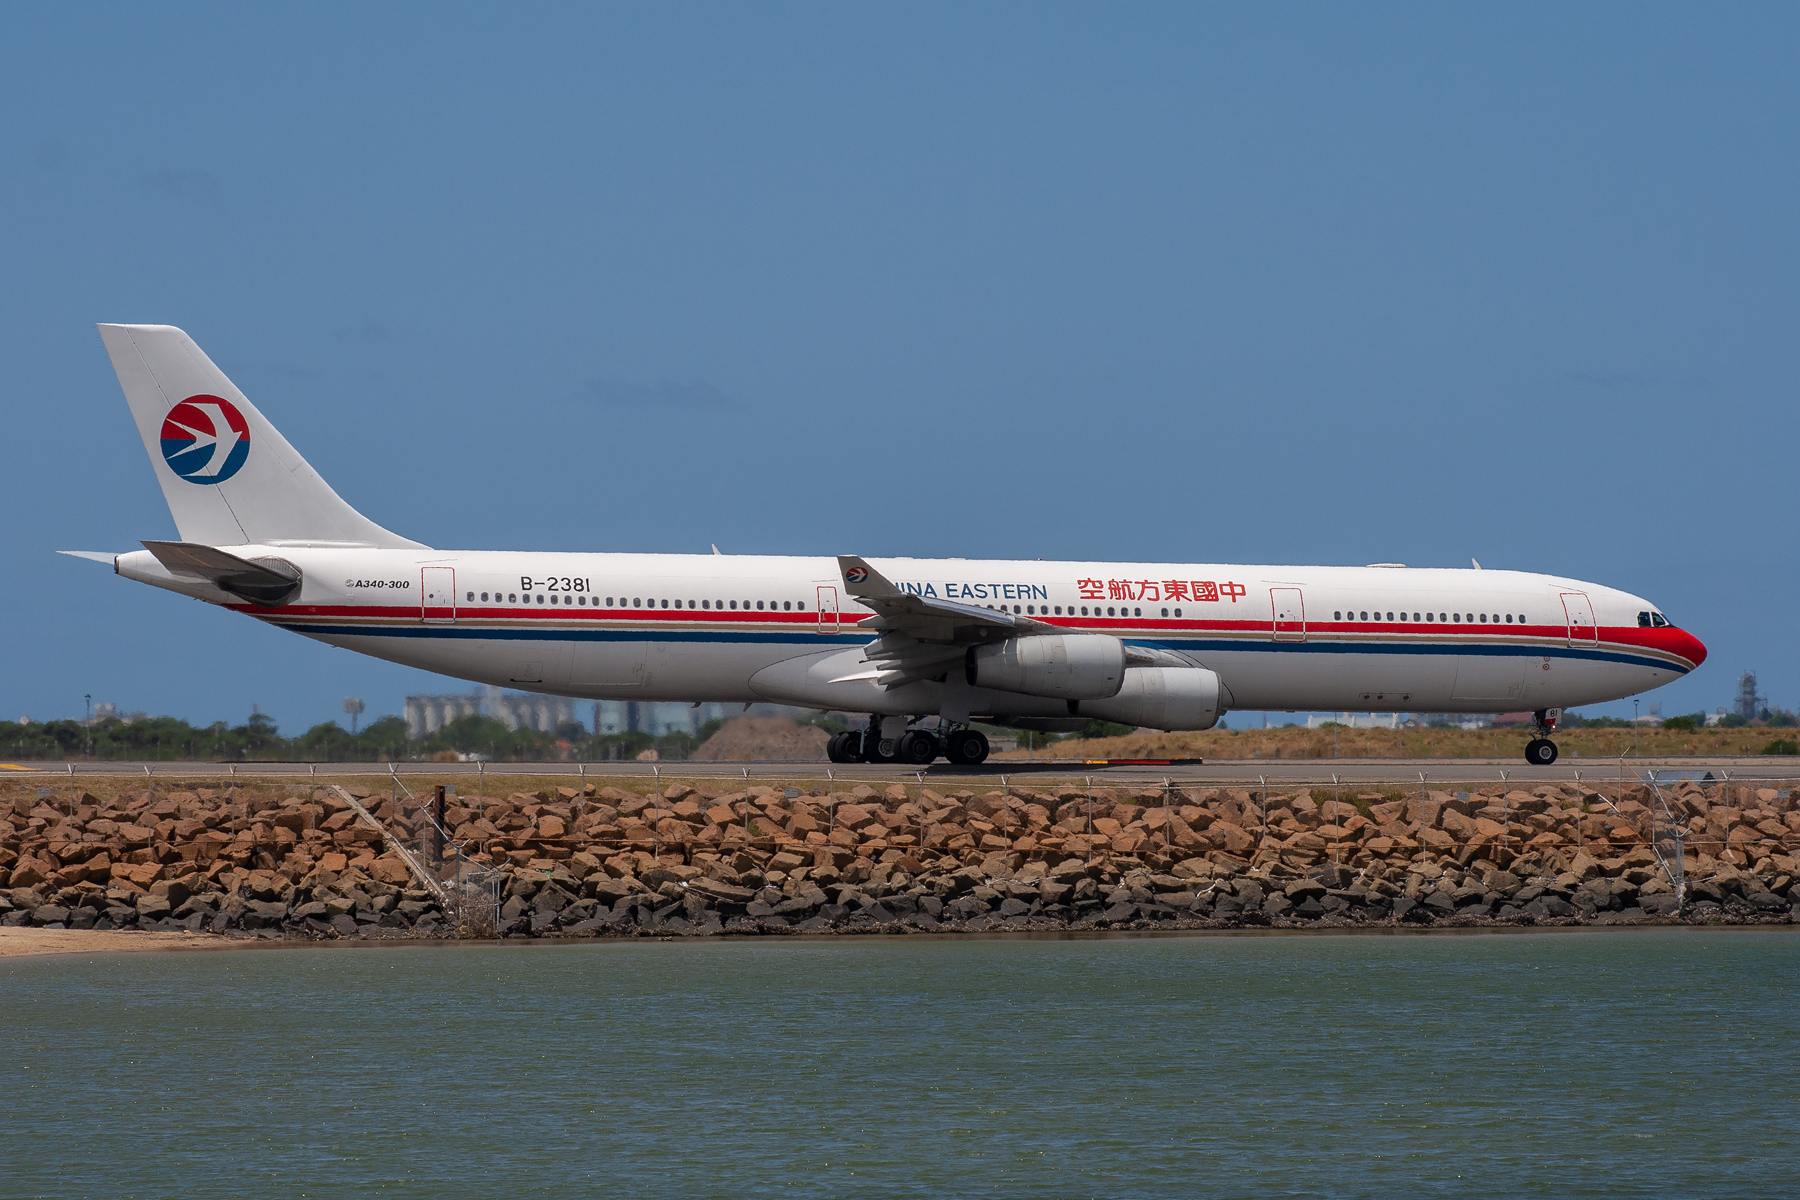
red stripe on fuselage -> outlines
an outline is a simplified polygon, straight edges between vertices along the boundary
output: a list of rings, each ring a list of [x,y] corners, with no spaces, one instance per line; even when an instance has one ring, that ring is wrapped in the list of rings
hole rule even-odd
[[[816,630],[820,625],[818,612],[747,612],[726,610],[569,608],[562,606],[502,607],[462,605],[455,608],[455,621],[484,622],[533,620],[549,622],[705,624],[721,626],[776,625]],[[1597,643],[1581,635],[1571,639],[1565,626],[1392,622],[1306,622],[1307,637],[1390,635],[1474,643],[1499,637],[1524,642],[1551,642],[1578,647]],[[1268,639],[1273,647],[1284,644],[1273,640],[1269,619],[1213,620],[1148,618],[1033,617],[1044,624],[1077,632],[1098,632],[1130,637],[1151,634],[1222,634]],[[273,610],[247,604],[230,604],[231,610],[281,622],[293,619],[344,619],[420,622],[417,605],[292,605]],[[1706,657],[1706,648],[1697,638],[1677,628],[1601,627],[1598,643],[1635,647],[1670,655],[1697,667]],[[838,624],[839,631],[855,632],[860,618],[848,612]]]

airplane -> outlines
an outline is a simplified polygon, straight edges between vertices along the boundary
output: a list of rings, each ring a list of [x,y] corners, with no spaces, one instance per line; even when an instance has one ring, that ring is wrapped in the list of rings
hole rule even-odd
[[[1552,736],[1563,709],[1629,697],[1683,676],[1703,663],[1707,649],[1648,600],[1611,587],[1550,575],[1505,570],[1185,563],[1120,563],[830,557],[437,550],[386,530],[348,505],[183,331],[167,325],[98,325],[180,537],[121,554],[63,552],[111,563],[117,574],[363,654],[481,683],[591,699],[764,702],[869,715],[866,729],[834,735],[827,749],[832,761],[981,764],[990,745],[975,723],[1047,732],[1077,731],[1096,719],[1168,731],[1208,730],[1229,710],[1533,712],[1527,762],[1547,766],[1559,756]]]

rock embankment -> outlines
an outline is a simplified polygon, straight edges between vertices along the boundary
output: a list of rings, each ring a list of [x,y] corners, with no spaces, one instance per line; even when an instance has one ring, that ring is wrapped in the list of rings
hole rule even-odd
[[[1648,790],[1630,786],[1324,796],[1231,789],[1147,790],[1049,788],[978,792],[862,785],[849,792],[760,787],[727,792],[674,783],[658,794],[562,787],[444,810],[444,830],[470,861],[495,872],[477,930],[510,937],[1170,928],[1536,925],[1655,922],[1792,922],[1800,816],[1785,789],[1684,785],[1667,794],[1684,839],[1686,905],[1649,844],[1656,832]],[[0,920],[9,925],[230,932],[261,937],[444,937],[470,926],[461,890],[446,909],[332,792],[245,789],[10,803],[0,822]],[[431,854],[430,832],[415,808],[369,799],[386,830]]]

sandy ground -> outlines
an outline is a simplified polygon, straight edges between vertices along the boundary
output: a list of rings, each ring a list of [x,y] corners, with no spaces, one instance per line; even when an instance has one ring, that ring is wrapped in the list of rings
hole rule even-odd
[[[184,950],[216,950],[245,948],[258,945],[258,940],[195,933],[102,931],[15,927],[0,927],[0,958],[29,955],[108,952],[134,952]]]

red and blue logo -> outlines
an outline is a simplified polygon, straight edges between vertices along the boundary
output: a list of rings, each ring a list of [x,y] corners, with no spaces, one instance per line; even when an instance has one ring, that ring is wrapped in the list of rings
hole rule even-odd
[[[247,459],[250,447],[250,434],[246,420],[233,404],[217,395],[197,394],[179,403],[166,414],[161,431],[161,449],[167,464],[180,477],[196,484],[221,484],[237,473]]]
[[[856,566],[845,570],[845,578],[848,583],[859,584],[867,580],[869,576],[869,571],[866,567]]]

